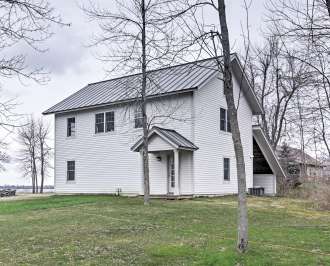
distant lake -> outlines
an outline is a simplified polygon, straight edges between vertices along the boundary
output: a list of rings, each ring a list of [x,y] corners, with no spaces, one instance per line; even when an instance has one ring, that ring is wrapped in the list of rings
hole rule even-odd
[[[16,192],[19,193],[32,193],[32,189],[16,189]],[[55,191],[54,189],[44,189],[43,192],[46,193],[51,193]]]

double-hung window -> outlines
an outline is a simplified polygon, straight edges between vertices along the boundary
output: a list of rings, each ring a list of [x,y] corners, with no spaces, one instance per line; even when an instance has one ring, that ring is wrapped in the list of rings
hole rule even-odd
[[[231,126],[228,113],[226,109],[222,108],[220,108],[220,130],[223,131],[227,132],[231,132]]]
[[[104,131],[104,113],[99,113],[95,115],[95,133],[103,133]]]
[[[95,115],[95,133],[99,133],[108,132],[114,131],[115,125],[115,119],[114,112],[112,111],[104,113],[99,113]]]
[[[111,112],[107,112],[105,113],[106,119],[106,132],[109,132],[114,131],[115,123],[114,118],[115,120],[114,116],[114,112],[112,110]]]
[[[75,161],[67,161],[67,181],[74,181],[75,179]]]
[[[230,181],[230,158],[223,158],[223,177],[225,181]]]
[[[67,121],[67,137],[70,137],[75,136],[75,117],[70,117],[72,118],[68,118]]]
[[[134,124],[135,128],[142,128],[143,126],[143,114],[141,108],[136,108],[134,115]]]

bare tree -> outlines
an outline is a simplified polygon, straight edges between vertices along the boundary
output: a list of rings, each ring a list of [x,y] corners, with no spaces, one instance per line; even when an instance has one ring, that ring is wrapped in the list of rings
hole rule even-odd
[[[42,83],[48,80],[48,73],[42,68],[33,66],[29,66],[26,62],[26,55],[22,53],[15,53],[15,47],[19,46],[42,53],[48,50],[41,44],[46,40],[52,36],[52,30],[51,26],[54,24],[61,25],[69,25],[63,23],[53,8],[47,0],[2,0],[0,4],[0,82],[2,86],[5,79],[16,77],[21,81],[27,79]],[[17,105],[16,99],[2,99],[0,102],[0,127],[5,134],[11,134],[20,124],[18,118],[21,116],[14,111]],[[5,158],[7,157],[5,149],[0,149]]]
[[[196,1],[181,0],[179,8],[176,4],[170,11],[170,18],[173,20],[179,20],[178,26],[185,34],[185,47],[195,52],[195,57],[206,56],[214,58],[214,70],[219,73],[219,79],[223,81],[224,87],[224,92],[227,104],[229,118],[230,122],[235,153],[237,171],[238,187],[238,229],[237,248],[239,252],[246,252],[248,244],[248,226],[245,165],[243,147],[237,117],[237,110],[239,106],[239,100],[235,103],[233,87],[232,68],[232,60],[228,28],[227,23],[225,4],[225,0],[212,1],[214,0],[194,0]],[[204,11],[207,13],[214,12],[217,17],[217,23],[208,24],[205,20]],[[245,6],[247,11],[248,4],[244,1]]]
[[[319,150],[325,150],[329,155],[328,143],[329,141],[327,132],[329,131],[330,93],[330,67],[329,49],[330,31],[329,0],[318,0],[304,1],[292,0],[288,1],[280,0],[272,0],[267,2],[268,18],[268,33],[277,37],[283,47],[287,50],[295,49],[291,56],[294,60],[296,65],[303,64],[310,69],[309,82],[308,90],[299,90],[301,98],[306,106],[302,106],[304,110],[304,119],[309,119],[309,123],[306,123],[304,127],[306,143],[311,139],[318,138],[318,143],[324,147]],[[294,122],[294,118],[289,115],[283,118],[290,119]],[[306,98],[310,99],[307,101],[303,100]],[[296,109],[297,113],[300,111]]]
[[[0,10],[1,14],[0,23],[0,76],[7,78],[15,76],[28,78],[40,82],[45,81],[45,78],[43,69],[29,69],[25,62],[27,57],[23,54],[19,54],[8,56],[12,47],[19,44],[27,46],[39,52],[47,51],[40,45],[52,35],[51,26],[53,23],[64,25],[61,21],[60,17],[56,15],[54,10],[48,1],[44,0],[33,0],[29,1],[23,0],[18,0],[14,1],[8,0],[3,0],[0,4]]]
[[[104,53],[97,57],[102,61],[112,63],[112,67],[107,72],[119,71],[123,73],[142,73],[137,77],[139,86],[130,87],[127,83],[127,94],[131,97],[137,99],[136,104],[142,113],[143,143],[143,149],[142,151],[143,157],[144,193],[144,204],[149,204],[149,194],[150,194],[149,181],[148,131],[149,132],[150,119],[147,114],[148,96],[148,91],[157,89],[157,84],[148,70],[156,67],[172,64],[171,49],[175,47],[173,35],[174,30],[170,23],[164,23],[162,10],[164,6],[173,1],[165,1],[155,0],[151,1],[139,0],[132,0],[128,1],[114,1],[117,5],[109,8],[99,6],[91,2],[88,7],[82,7],[83,11],[93,20],[97,21],[101,30],[101,34],[94,37],[91,47],[103,48]]]
[[[35,120],[31,116],[25,124],[18,129],[18,141],[21,147],[18,158],[17,158],[22,170],[24,171],[24,176],[30,176],[32,185],[32,193],[38,193],[38,182],[37,159],[38,156],[37,151],[37,129]]]
[[[306,63],[298,59],[294,56],[295,50],[290,50],[282,43],[278,37],[274,36],[266,37],[266,44],[260,48],[256,47],[253,54],[249,59],[249,65],[250,77],[264,112],[261,116],[259,121],[267,135],[274,149],[277,147],[283,135],[288,122],[289,113],[292,109],[298,111],[295,107],[295,101],[298,92],[310,88],[312,81],[311,77],[314,72],[310,68]]]
[[[39,119],[37,124],[36,127],[37,132],[36,133],[36,137],[38,153],[38,157],[37,157],[39,164],[41,181],[40,186],[40,193],[44,193],[43,192],[45,177],[49,168],[51,167],[51,163],[50,160],[52,155],[51,153],[51,149],[48,144],[47,142],[49,138],[49,126],[45,125],[45,122],[41,119]]]
[[[238,180],[238,232],[237,247],[240,252],[245,252],[248,245],[248,217],[247,210],[246,187],[246,179],[244,155],[237,115],[237,110],[235,104],[233,89],[231,62],[231,57],[229,37],[224,0],[218,0],[218,11],[221,30],[221,38],[220,38],[223,50],[224,62],[223,72],[224,80],[224,91],[228,107],[230,123],[231,123],[232,135],[235,150]]]

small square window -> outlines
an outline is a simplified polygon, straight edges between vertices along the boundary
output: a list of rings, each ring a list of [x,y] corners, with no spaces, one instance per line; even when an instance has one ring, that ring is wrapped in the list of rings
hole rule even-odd
[[[68,118],[67,121],[67,137],[75,136],[75,117],[71,117],[73,118]]]
[[[223,159],[223,163],[224,179],[225,181],[229,181],[230,179],[230,160],[229,158],[225,158]]]
[[[75,179],[75,161],[67,161],[67,181],[74,181]]]
[[[100,133],[104,132],[104,113],[99,113],[95,115],[95,133]]]

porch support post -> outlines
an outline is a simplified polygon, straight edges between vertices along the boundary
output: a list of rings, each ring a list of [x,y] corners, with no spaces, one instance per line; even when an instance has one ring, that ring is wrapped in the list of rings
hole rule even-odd
[[[179,154],[179,150],[175,149],[174,152],[174,160],[175,176],[175,186],[174,195],[180,195],[180,175],[179,177],[180,169],[180,165]]]

